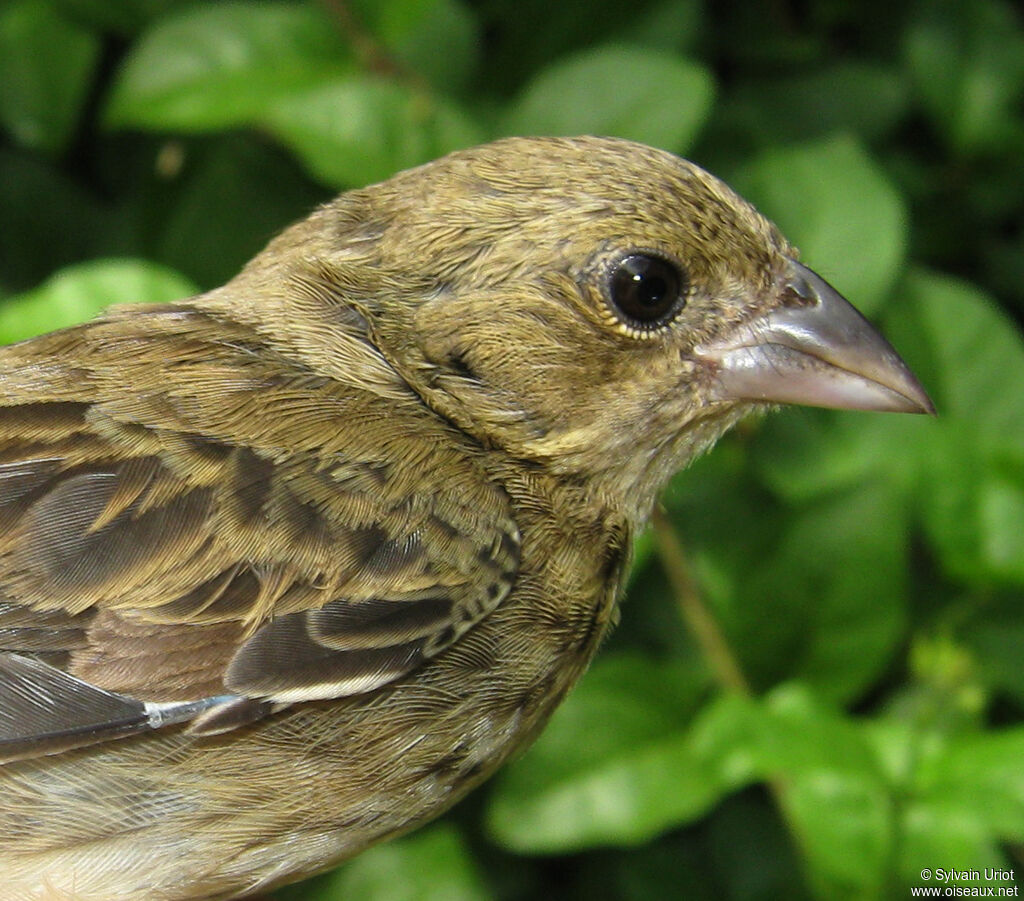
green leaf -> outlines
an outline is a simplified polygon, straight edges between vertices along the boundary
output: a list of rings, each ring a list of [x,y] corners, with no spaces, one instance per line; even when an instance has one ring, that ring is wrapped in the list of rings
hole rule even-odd
[[[572,893],[573,898],[614,899],[618,901],[649,901],[673,896],[672,887],[686,885],[685,901],[721,901],[722,895],[711,872],[711,862],[702,847],[688,838],[671,835],[658,841],[624,852],[587,855],[585,868],[580,868],[584,890]],[[534,894],[522,898],[539,896]]]
[[[937,425],[932,418],[920,416],[894,416],[886,413],[838,412],[794,407],[768,419],[753,448],[754,460],[761,478],[790,503],[800,503],[871,480],[882,481],[901,494],[909,494],[919,484],[923,459],[929,452]]]
[[[620,6],[617,11],[624,14],[625,22],[618,28],[610,30],[625,42],[666,51],[674,51],[686,54],[697,54],[705,31],[706,10],[700,0],[656,0],[645,8],[634,6],[630,7]]]
[[[1019,842],[1024,834],[1024,795],[1020,762],[1024,753],[1024,729],[1016,728],[993,732],[945,731],[929,720],[909,719],[905,714],[869,724],[868,735],[882,759],[888,761],[893,788],[893,810],[898,816],[899,836],[892,878],[906,886],[922,885],[921,872],[924,868],[967,871],[971,868],[1005,868],[1008,862],[1000,846],[1006,842]],[[946,883],[978,886],[979,880],[947,878]],[[984,885],[1013,884],[1011,879],[996,878],[983,881]]]
[[[777,224],[801,250],[803,259],[867,314],[877,310],[890,291],[902,267],[907,241],[906,214],[902,199],[860,143],[849,137],[835,137],[825,141],[768,149],[737,177],[735,186]]]
[[[797,503],[865,480],[885,480],[898,494],[913,498],[945,570],[966,579],[999,579],[1024,584],[1024,395],[1006,387],[1024,383],[1024,345],[1015,327],[982,292],[961,281],[919,270],[907,277],[886,319],[888,335],[909,360],[938,405],[938,419],[794,412],[768,423],[757,444],[757,460],[762,476],[788,499]]]
[[[381,180],[401,169],[426,162],[448,152],[478,143],[483,138],[479,129],[459,108],[442,98],[426,95],[402,85],[369,77],[356,77],[325,81],[306,92],[296,92],[276,103],[263,120],[267,128],[298,155],[313,176],[335,187],[351,187]]]
[[[362,901],[490,901],[492,896],[463,839],[451,824],[440,824],[403,839],[371,848],[330,875],[279,893],[281,901],[336,901],[340,899],[358,899]]]
[[[875,680],[888,663],[903,632],[906,602],[906,500],[883,483],[865,482],[854,489],[800,509],[787,527],[779,548],[763,565],[763,574],[748,585],[744,602],[752,606],[771,603],[771,594],[787,593],[787,606],[800,613],[792,619],[799,624],[800,640],[791,649],[787,676],[811,685],[819,696],[830,701],[854,698]]]
[[[922,343],[929,366],[928,383],[941,413],[924,458],[920,501],[926,526],[947,570],[968,579],[1006,579],[1024,585],[1024,395],[1006,386],[1024,384],[1024,345],[1016,329],[985,294],[958,280],[917,271],[907,282],[906,302],[892,322],[905,336],[901,341]]]
[[[693,571],[708,604],[752,685],[766,688],[782,680],[803,679],[829,700],[853,699],[876,679],[893,654],[905,620],[908,491],[885,478],[867,479],[861,473],[826,492],[798,494],[792,506],[779,505],[746,470],[725,467],[720,449],[674,481],[666,502],[690,550]],[[771,451],[785,462],[787,449],[818,465],[816,450],[831,451],[817,443],[817,434],[783,429]],[[772,482],[773,474],[764,461],[766,439],[758,436],[758,462]]]
[[[382,50],[390,55],[394,61],[427,80],[433,86],[444,91],[458,90],[469,84],[478,62],[480,41],[474,16],[466,4],[457,0],[392,0],[382,3],[377,0],[360,0],[353,4],[355,14],[363,25],[381,42]]]
[[[70,18],[89,25],[99,30],[109,30],[121,35],[128,36],[133,34],[146,24],[159,16],[166,14],[173,7],[187,5],[192,0],[119,0],[115,3],[105,0],[51,0],[54,6],[61,10]]]
[[[932,3],[913,23],[906,33],[906,57],[914,84],[937,131],[957,153],[966,154],[997,147],[1013,139],[1015,122],[1020,123],[1014,106],[1024,91],[1024,38],[1015,11],[1007,4],[993,0],[977,0],[969,3]]]
[[[64,148],[80,115],[95,69],[100,47],[96,36],[64,18],[45,0],[19,0],[0,10],[0,122],[22,144],[53,155]]]
[[[107,122],[114,126],[164,130],[205,131],[250,123],[281,97],[318,83],[322,78],[352,69],[349,54],[330,22],[317,6],[276,2],[228,2],[208,5],[196,5],[158,21],[132,49],[112,93],[107,110]]]
[[[692,144],[710,112],[714,91],[713,79],[704,67],[673,54],[639,47],[607,46],[582,52],[539,72],[513,104],[499,127],[503,134],[538,135],[598,134],[631,139],[679,153],[685,152]]]
[[[731,901],[810,901],[811,895],[806,889],[802,863],[772,797],[767,792],[744,792],[726,799],[709,818],[707,824],[711,847],[697,845],[695,850],[714,870],[706,882],[711,886],[712,897],[717,901],[727,898]],[[638,901],[668,897],[664,889],[661,894],[652,894]],[[687,845],[695,845],[687,835]]]
[[[1019,704],[1024,704],[1024,669],[1021,665],[1021,650],[1024,646],[1024,610],[1019,593],[1013,590],[997,594],[986,603],[975,605],[970,620],[963,631],[963,640],[972,652],[975,670],[989,687],[1009,692]]]
[[[1024,727],[1019,727],[987,733],[971,733],[954,736],[940,754],[926,755],[922,760],[916,779],[919,804],[932,806],[960,820],[972,819],[993,838],[1018,842],[1024,840],[1024,746]]]
[[[973,440],[989,451],[1006,451],[1024,460],[1024,393],[1007,390],[1007,385],[1024,385],[1024,348],[1019,331],[988,295],[967,282],[917,269],[908,280],[905,289],[907,311],[912,311],[915,323],[900,324],[904,331],[914,328],[927,345],[929,371],[927,375],[928,385],[936,400],[942,422],[960,421],[959,429],[970,420]],[[908,334],[905,340],[911,342],[915,336]]]
[[[1024,480],[1019,473],[999,472],[992,459],[965,434],[956,434],[950,422],[945,428],[929,465],[920,501],[926,530],[939,553],[941,564],[948,573],[971,582],[984,582],[994,579],[1024,584],[1024,559],[1021,555],[1021,533],[1024,528]]]
[[[712,704],[691,733],[686,727],[686,711],[693,708],[693,676],[676,664],[656,664],[634,656],[601,659],[555,716],[532,750],[502,773],[491,795],[486,819],[490,833],[505,847],[523,853],[549,853],[604,845],[636,844],[704,813],[718,798],[744,778],[743,762],[728,754],[737,726],[728,710]]]
[[[632,564],[630,572],[631,579],[644,569],[654,554],[654,545],[649,530],[645,529],[635,538],[632,553]]]
[[[117,303],[153,303],[166,302],[195,294],[194,286],[172,270],[149,262],[130,260],[100,260],[68,267],[50,278],[36,289],[6,300],[0,310],[0,343],[9,343],[87,320],[110,305]]]
[[[838,132],[849,132],[866,139],[873,139],[890,132],[902,117],[908,106],[908,92],[905,81],[897,70],[860,61],[846,60],[799,75],[770,79],[753,79],[740,83],[724,112],[738,127],[758,135],[762,141],[775,143],[822,138]]]
[[[821,898],[883,898],[894,841],[894,824],[888,787],[877,755],[861,726],[816,700],[805,688],[794,684],[771,693],[760,712],[755,743],[759,772],[778,781],[782,809],[803,853],[811,881]]]
[[[297,161],[271,142],[248,133],[229,133],[203,142],[189,151],[187,166],[171,187],[164,187],[163,196],[154,200],[153,191],[144,196],[148,226],[155,231],[153,257],[188,276],[203,288],[211,288],[228,280],[267,243],[269,237],[300,218],[325,199],[323,192],[307,181]]]
[[[93,196],[75,181],[39,157],[0,147],[0,237],[0,284],[8,291],[22,290],[35,285],[56,269],[82,258],[112,251],[110,217]]]

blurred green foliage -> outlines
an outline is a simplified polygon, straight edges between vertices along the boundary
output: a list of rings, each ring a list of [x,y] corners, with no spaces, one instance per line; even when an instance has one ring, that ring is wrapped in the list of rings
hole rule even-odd
[[[634,138],[689,156],[729,181],[776,220],[814,266],[881,325],[933,393],[940,419],[793,410],[747,425],[673,483],[665,502],[706,605],[750,691],[722,686],[689,632],[650,543],[642,541],[621,628],[533,749],[437,825],[371,851],[331,875],[279,892],[280,899],[380,901],[559,899],[863,899],[908,897],[923,868],[1024,868],[1024,350],[1018,326],[1024,306],[1024,24],[1009,0],[755,0],[733,3],[691,0],[345,0],[258,2],[254,0],[8,0],[0,6],[0,336],[6,342],[84,318],[113,302],[166,300],[219,284],[288,222],[331,194],[472,143],[507,134],[595,132]]]

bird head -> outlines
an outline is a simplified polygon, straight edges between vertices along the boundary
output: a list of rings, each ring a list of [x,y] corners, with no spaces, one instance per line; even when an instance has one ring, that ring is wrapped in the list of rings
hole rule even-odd
[[[784,402],[853,409],[931,412],[930,399],[888,343],[824,280],[803,265],[780,231],[726,185],[695,165],[666,152],[618,139],[583,138],[512,138],[457,153],[339,198],[282,238],[282,251],[296,246],[335,302],[356,313],[366,336],[423,401],[485,445],[542,465],[549,471],[586,479],[645,511],[670,475],[712,444],[723,431],[752,409]]]

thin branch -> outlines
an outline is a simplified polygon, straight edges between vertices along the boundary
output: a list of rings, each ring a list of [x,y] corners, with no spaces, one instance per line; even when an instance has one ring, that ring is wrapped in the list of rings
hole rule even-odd
[[[725,637],[692,576],[686,552],[673,525],[663,510],[656,508],[652,517],[653,533],[657,554],[669,580],[683,617],[701,649],[718,684],[725,689],[746,698],[754,697],[750,685]],[[765,784],[807,868],[809,839],[802,828],[800,818],[794,813],[787,780],[781,776],[765,778]]]
[[[363,24],[352,10],[346,0],[321,0],[324,6],[336,24],[341,34],[351,46],[362,67],[372,73],[403,83],[418,92],[427,92],[428,86],[418,74],[409,69],[392,55],[388,50]]]
[[[696,639],[717,681],[722,687],[746,697],[752,696],[750,686],[712,613],[708,608],[691,575],[687,555],[671,522],[662,509],[656,509],[652,517],[653,535],[659,558],[665,571],[682,614],[691,632]]]

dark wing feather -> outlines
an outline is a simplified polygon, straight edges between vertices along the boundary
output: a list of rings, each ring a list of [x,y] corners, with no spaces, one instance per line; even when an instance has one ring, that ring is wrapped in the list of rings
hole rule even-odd
[[[222,731],[288,704],[368,691],[402,676],[455,641],[506,597],[518,566],[518,534],[504,493],[486,478],[467,440],[428,411],[381,359],[376,373],[354,372],[351,381],[323,378],[279,356],[250,330],[180,306],[140,310],[0,350],[0,748],[47,752],[198,716],[197,731]],[[368,344],[357,355],[365,362],[375,360]]]
[[[9,653],[0,653],[0,761],[57,751],[90,743],[130,734],[143,728],[148,722],[144,703],[102,690],[38,660]]]

